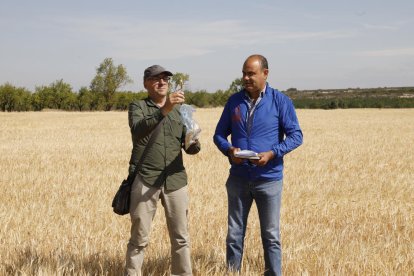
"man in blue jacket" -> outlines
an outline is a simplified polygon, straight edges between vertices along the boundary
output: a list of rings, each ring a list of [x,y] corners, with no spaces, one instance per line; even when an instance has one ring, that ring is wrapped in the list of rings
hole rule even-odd
[[[302,144],[303,138],[294,107],[291,100],[285,95],[269,86],[267,79],[269,71],[266,58],[260,55],[253,55],[248,57],[244,63],[242,72],[244,88],[239,92],[232,95],[226,104],[214,134],[214,142],[220,151],[229,158],[231,164],[230,173],[226,183],[228,199],[228,232],[226,240],[226,256],[227,266],[230,271],[240,271],[248,215],[254,199],[258,209],[265,263],[265,275],[281,275],[281,268],[280,215],[283,175],[283,156]],[[249,150],[257,153],[257,159],[240,158],[240,150]],[[231,134],[231,143],[226,139]]]

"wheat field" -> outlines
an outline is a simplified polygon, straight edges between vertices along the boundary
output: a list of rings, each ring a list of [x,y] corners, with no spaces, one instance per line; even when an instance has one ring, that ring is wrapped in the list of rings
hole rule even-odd
[[[304,145],[285,157],[285,173],[281,221],[284,275],[414,275],[414,109],[352,109],[348,110],[297,110],[304,136]],[[126,177],[131,145],[126,112],[52,112],[0,113],[0,275],[122,275],[130,224],[128,216],[118,216],[111,212],[111,200],[122,179]],[[225,275],[225,248],[227,204],[225,186],[229,165],[227,160],[214,146],[211,138],[222,109],[198,109],[194,115],[202,130],[201,136],[202,150],[197,156],[185,156],[190,192],[190,230],[192,257],[194,275]],[[162,207],[159,203],[143,268],[144,275],[169,275],[169,240]],[[261,275],[264,266],[257,211],[254,207],[250,214],[245,246],[242,275]]]

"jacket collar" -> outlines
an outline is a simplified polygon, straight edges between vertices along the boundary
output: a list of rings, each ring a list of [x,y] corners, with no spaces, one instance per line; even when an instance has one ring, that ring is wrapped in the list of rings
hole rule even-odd
[[[146,104],[149,106],[153,107],[160,108],[150,97],[147,97],[145,100]]]
[[[266,84],[265,89],[260,93],[264,93],[260,96],[262,96],[262,100],[261,101],[271,92],[268,92],[272,89],[269,85],[267,81]],[[240,92],[242,93],[242,96],[245,101],[250,102],[250,98],[247,91],[243,88]],[[259,104],[260,106],[260,101]]]

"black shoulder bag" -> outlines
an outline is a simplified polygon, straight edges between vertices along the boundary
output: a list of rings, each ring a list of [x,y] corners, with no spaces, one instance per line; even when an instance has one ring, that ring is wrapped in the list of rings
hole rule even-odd
[[[153,132],[136,167],[133,173],[128,175],[127,179],[124,179],[121,184],[113,199],[112,204],[113,210],[116,214],[121,215],[129,214],[130,204],[131,188],[136,175],[137,175],[139,168],[143,161],[149,149],[154,142],[156,137],[160,131],[161,125],[164,123],[165,116],[159,123],[153,131]]]

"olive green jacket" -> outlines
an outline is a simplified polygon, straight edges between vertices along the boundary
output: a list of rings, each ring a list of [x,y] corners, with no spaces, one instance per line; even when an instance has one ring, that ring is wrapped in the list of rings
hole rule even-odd
[[[173,110],[167,115],[152,146],[148,150],[140,167],[138,172],[146,184],[157,187],[164,185],[166,190],[175,190],[187,185],[187,175],[183,163],[182,150],[185,139],[186,128],[181,119],[181,115],[179,111],[179,106],[175,106]],[[152,132],[164,117],[159,107],[149,98],[132,102],[129,106],[128,119],[131,132],[133,147],[130,160],[129,173],[132,174],[139,162]],[[197,154],[200,150],[200,143],[198,142],[189,147],[185,152],[189,154]]]

